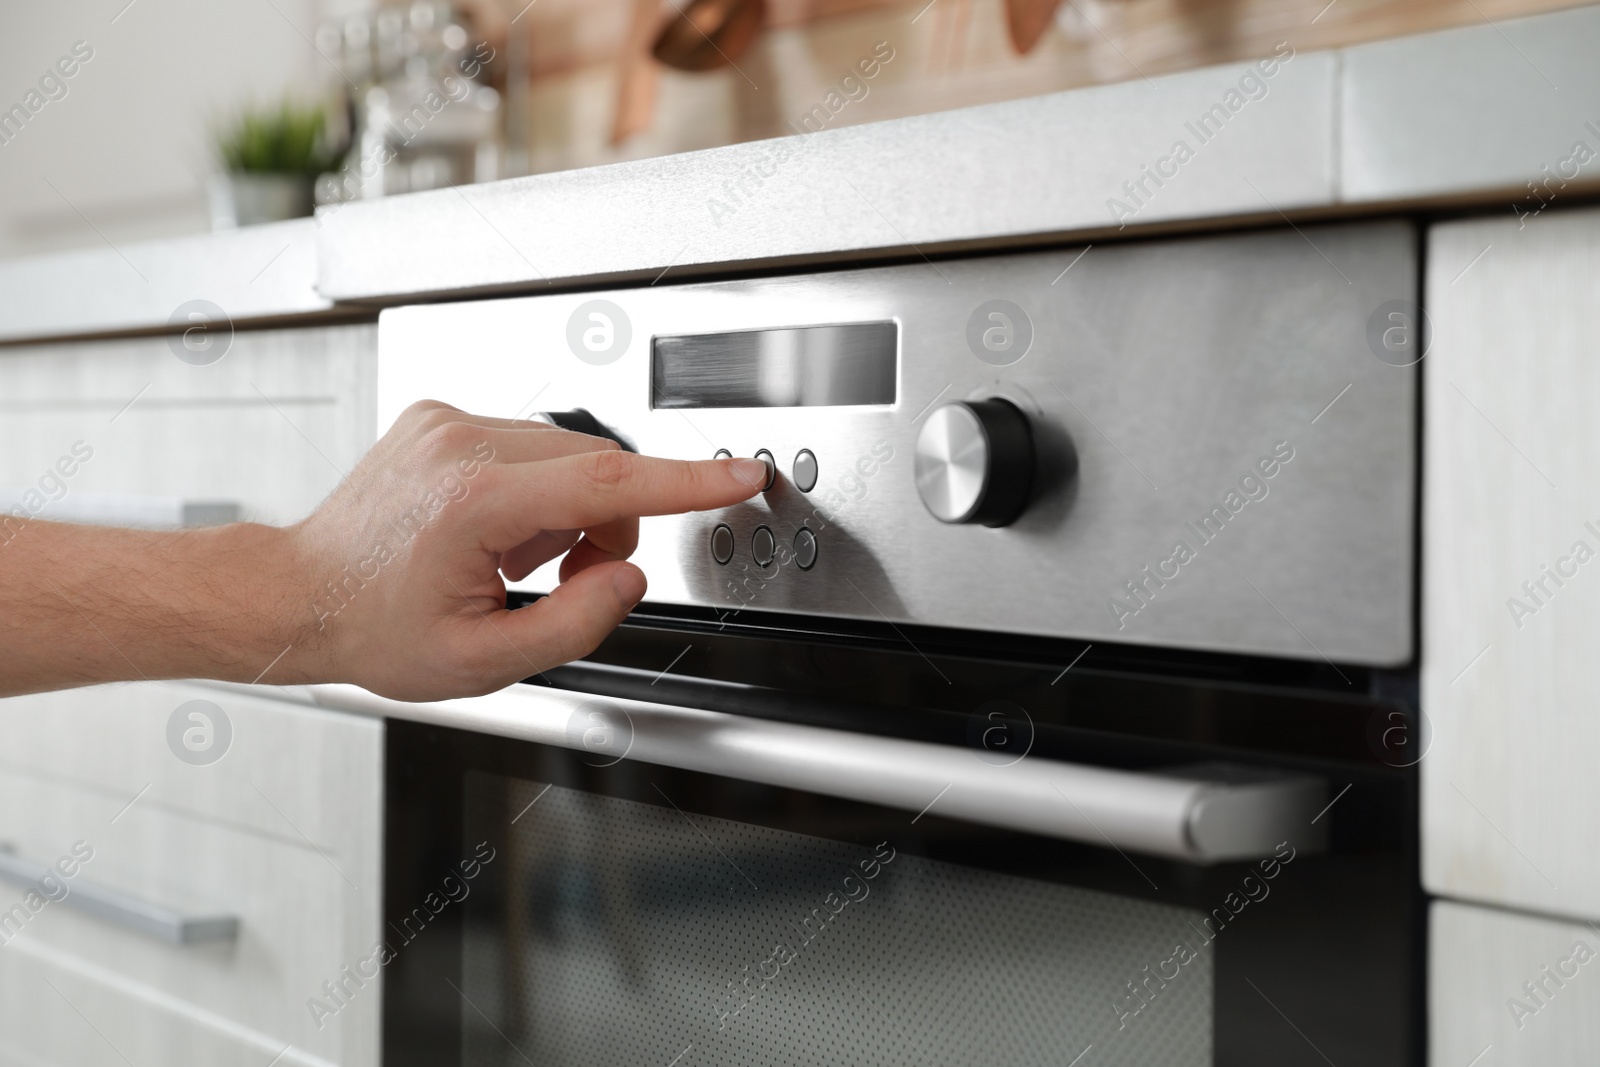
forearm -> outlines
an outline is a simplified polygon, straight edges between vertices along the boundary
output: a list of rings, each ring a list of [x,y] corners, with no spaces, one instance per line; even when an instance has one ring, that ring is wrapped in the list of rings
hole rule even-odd
[[[589,654],[646,593],[645,575],[625,560],[636,547],[639,516],[727,507],[757,494],[768,472],[760,460],[670,461],[626,453],[610,441],[531,423],[475,416],[431,401],[410,406],[326,502],[304,521],[284,529],[248,524],[175,532],[149,532],[0,519],[0,695],[126,680],[197,678],[264,684],[353,683],[398,699],[431,700],[487,693]],[[505,580],[518,581],[560,556],[559,584],[528,608],[508,610]]]
[[[299,668],[311,662],[306,608],[293,612],[294,589],[309,588],[310,575],[300,574],[289,531],[251,524],[172,532],[137,531],[33,521],[19,528],[6,527],[0,540],[0,696],[113,681],[199,677],[254,682],[272,664],[272,673],[261,681],[310,681]]]

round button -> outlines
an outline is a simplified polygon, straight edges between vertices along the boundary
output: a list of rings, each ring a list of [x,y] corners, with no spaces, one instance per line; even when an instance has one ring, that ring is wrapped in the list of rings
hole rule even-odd
[[[766,525],[758,526],[752,537],[751,545],[752,557],[759,567],[766,567],[772,564],[776,553],[775,539],[771,530]]]
[[[756,452],[754,458],[760,460],[767,466],[767,477],[765,483],[761,488],[762,493],[772,489],[777,475],[777,469],[774,457],[769,450],[763,449]]]
[[[713,456],[714,459],[728,459],[732,458],[732,454],[729,450],[724,448],[725,449],[718,449]]]
[[[733,532],[727,524],[719,524],[713,530],[711,536],[711,549],[713,557],[718,564],[727,564],[733,556],[735,545],[735,540]]]
[[[815,487],[818,477],[818,467],[816,457],[809,449],[802,449],[795,457],[792,467],[792,477],[797,488],[802,492],[808,493]]]
[[[817,556],[817,541],[814,533],[808,528],[803,527],[795,534],[794,547],[796,562],[800,569],[808,570],[815,564]]]
[[[1026,415],[1010,402],[997,398],[945,404],[930,413],[919,432],[914,456],[914,480],[925,505],[933,516],[944,523],[979,523],[991,527],[1006,526],[1020,514],[1027,503],[1033,475],[1034,447]]]

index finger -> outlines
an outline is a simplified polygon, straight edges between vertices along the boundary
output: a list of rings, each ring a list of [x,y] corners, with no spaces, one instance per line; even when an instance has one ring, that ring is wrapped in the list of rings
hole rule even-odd
[[[747,499],[759,492],[769,476],[765,462],[754,459],[675,460],[618,451],[598,451],[534,462],[510,464],[486,470],[495,476],[490,488],[497,512],[489,531],[496,543],[517,544],[543,529],[587,529],[625,518],[683,513],[725,507]]]

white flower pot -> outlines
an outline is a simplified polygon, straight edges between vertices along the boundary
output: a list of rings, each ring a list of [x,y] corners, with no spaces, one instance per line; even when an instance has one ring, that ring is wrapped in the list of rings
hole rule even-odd
[[[208,187],[212,228],[219,230],[308,216],[313,213],[313,196],[314,176],[308,174],[227,172],[211,175]]]

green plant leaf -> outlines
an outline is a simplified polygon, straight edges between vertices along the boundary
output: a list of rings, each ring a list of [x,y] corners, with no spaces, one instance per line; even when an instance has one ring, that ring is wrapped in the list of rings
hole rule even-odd
[[[319,173],[330,168],[342,153],[327,143],[325,113],[321,105],[300,105],[286,99],[278,107],[243,111],[217,138],[219,151],[227,167],[232,171],[281,173]]]

